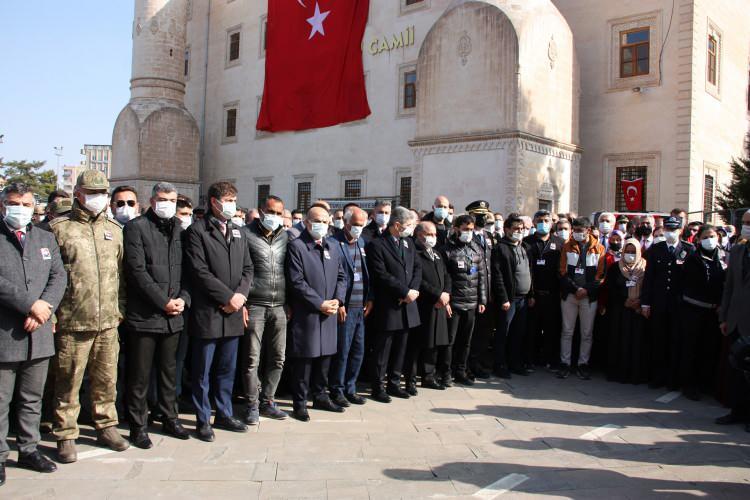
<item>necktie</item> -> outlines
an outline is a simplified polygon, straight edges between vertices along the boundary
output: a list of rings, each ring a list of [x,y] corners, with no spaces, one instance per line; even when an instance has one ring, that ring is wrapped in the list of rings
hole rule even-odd
[[[18,240],[22,247],[24,247],[25,243],[25,234],[24,232],[19,230],[20,231],[16,231],[16,235]]]
[[[675,249],[675,247],[673,246],[669,246],[669,251],[671,255],[674,255]]]

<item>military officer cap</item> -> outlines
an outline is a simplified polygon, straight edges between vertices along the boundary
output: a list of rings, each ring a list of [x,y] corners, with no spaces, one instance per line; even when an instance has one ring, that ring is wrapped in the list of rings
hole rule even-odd
[[[627,224],[630,220],[626,215],[619,215],[617,219],[617,223],[625,223]]]
[[[106,175],[102,172],[95,170],[87,170],[80,174],[77,180],[76,187],[91,190],[108,190],[110,186]]]
[[[73,201],[68,198],[62,198],[55,201],[50,204],[50,212],[56,216],[60,216],[66,214],[72,210]]]
[[[465,209],[469,214],[474,215],[484,215],[489,213],[490,203],[484,200],[477,200],[467,205]]]
[[[682,219],[674,216],[670,216],[664,220],[663,225],[666,229],[682,229]]]

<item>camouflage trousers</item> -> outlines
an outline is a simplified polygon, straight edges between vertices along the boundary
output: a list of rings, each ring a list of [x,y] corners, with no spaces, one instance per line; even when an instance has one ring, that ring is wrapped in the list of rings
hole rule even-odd
[[[53,359],[53,369],[55,373],[55,391],[54,434],[57,440],[77,439],[80,435],[77,422],[80,411],[79,393],[85,372],[88,368],[90,382],[92,409],[92,419],[97,430],[117,425],[118,419],[115,403],[116,395],[117,368],[119,352],[118,329],[114,328],[101,331],[83,332],[56,332],[55,337],[57,355]]]

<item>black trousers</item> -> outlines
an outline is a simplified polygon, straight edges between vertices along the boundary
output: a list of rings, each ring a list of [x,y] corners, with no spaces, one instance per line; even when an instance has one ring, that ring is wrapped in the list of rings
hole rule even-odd
[[[750,423],[750,384],[749,375],[743,371],[735,368],[730,368],[730,375],[729,379],[730,391],[730,405],[733,413],[743,418],[746,423]],[[734,332],[729,338],[734,342],[738,337],[738,333]]]
[[[701,389],[705,391],[711,391],[715,388],[716,368],[718,356],[717,348],[720,337],[718,318],[715,310],[698,307],[690,304],[684,304],[682,310],[682,338],[681,381],[684,389]],[[674,349],[680,346],[673,346]]]
[[[682,354],[681,350],[674,347],[681,345],[681,328],[680,305],[676,303],[669,309],[662,307],[652,307],[651,316],[648,322],[649,334],[649,374],[650,382],[656,386],[667,386],[671,388],[678,388],[680,381],[680,366]]]
[[[156,365],[157,399],[157,407],[158,413],[169,419],[177,418],[176,403],[176,355],[180,337],[180,332],[170,333],[151,333],[128,331],[126,335],[127,363],[127,380],[126,393],[128,418],[131,428],[146,427],[148,420],[148,407],[147,398],[152,370],[152,366]]]
[[[407,385],[415,385],[418,373],[418,363],[423,351],[424,340],[422,336],[422,332],[417,328],[409,331],[408,336],[403,369],[404,380]]]
[[[423,349],[422,356],[423,381],[441,379],[445,379],[450,376],[451,368],[452,346],[447,345]]]
[[[371,383],[373,393],[378,393],[383,391],[383,380],[387,377],[387,384],[391,387],[399,387],[403,367],[406,353],[409,330],[386,331],[379,332],[375,335],[373,347],[373,372]]]
[[[471,345],[468,360],[468,366],[469,370],[474,371],[484,370],[484,361],[488,358],[489,350],[488,350],[496,325],[496,312],[497,305],[493,302],[487,304],[485,312],[480,315],[476,315],[473,332],[471,338]]]
[[[466,376],[468,357],[471,349],[472,337],[476,320],[476,309],[468,310],[461,310],[453,309],[453,314],[449,322],[450,337],[454,339],[452,354],[452,369],[454,373],[459,376]]]
[[[332,356],[323,356],[315,358],[291,358],[292,372],[292,391],[293,405],[295,409],[304,408],[307,403],[309,394],[312,394],[314,400],[318,400],[327,398],[328,378]]]
[[[559,292],[536,291],[534,308],[528,308],[527,325],[527,334],[524,340],[524,360],[527,365],[536,365],[541,366],[558,364],[560,356],[561,310]]]

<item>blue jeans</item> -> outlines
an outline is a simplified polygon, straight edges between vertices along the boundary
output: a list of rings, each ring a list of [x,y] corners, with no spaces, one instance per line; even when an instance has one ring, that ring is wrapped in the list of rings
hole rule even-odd
[[[210,396],[213,395],[217,417],[233,417],[232,398],[232,392],[236,369],[237,353],[239,342],[239,336],[219,339],[201,339],[193,338],[192,351],[192,381],[193,403],[196,409],[196,415],[199,423],[209,423],[211,412]]]
[[[347,316],[344,323],[338,325],[338,351],[331,364],[329,379],[329,386],[332,397],[343,394],[355,394],[357,390],[356,383],[364,356],[365,347],[364,342],[365,333],[364,312],[363,307],[355,307],[347,310]]]
[[[508,368],[513,371],[523,370],[523,345],[527,322],[528,302],[526,297],[519,297],[510,300],[510,307],[509,311],[503,311],[500,305],[499,319],[495,336],[494,352],[496,369]]]

